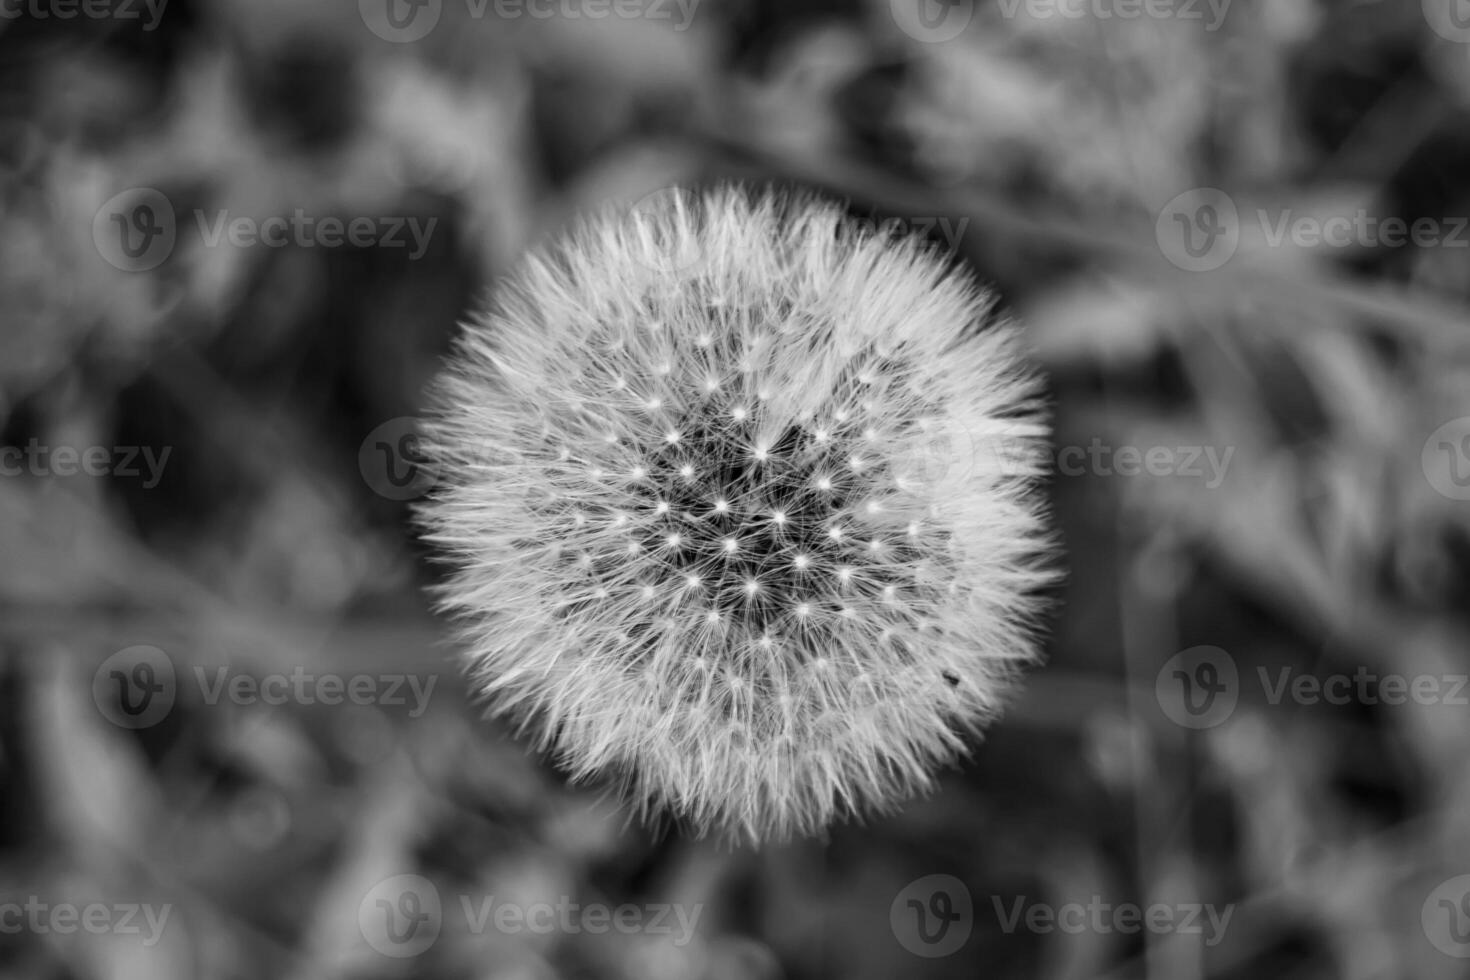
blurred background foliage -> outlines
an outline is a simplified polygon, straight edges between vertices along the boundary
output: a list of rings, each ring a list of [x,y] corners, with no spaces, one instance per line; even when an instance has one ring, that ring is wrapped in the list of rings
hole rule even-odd
[[[170,0],[155,30],[121,19],[0,18],[0,444],[170,447],[162,481],[28,475],[0,477],[0,900],[174,902],[178,917],[152,949],[124,936],[0,934],[0,976],[21,978],[370,977],[618,978],[1459,977],[1464,967],[1425,941],[1420,906],[1437,883],[1470,870],[1470,709],[1271,704],[1251,682],[1225,725],[1189,731],[1160,713],[1153,682],[1169,657],[1199,643],[1226,649],[1241,669],[1446,676],[1469,670],[1470,506],[1435,491],[1420,462],[1430,432],[1470,410],[1470,260],[1457,248],[1276,249],[1246,234],[1234,261],[1211,274],[1180,271],[1159,254],[1153,219],[1167,200],[1196,185],[1225,188],[1241,207],[1443,218],[1470,213],[1470,47],[1436,35],[1417,1],[1235,0],[1217,31],[1177,19],[1012,18],[985,2],[956,40],[928,44],[904,34],[884,0],[702,0],[682,30],[667,18],[475,18],[457,1],[424,40],[390,44],[342,0]],[[1233,448],[1226,480],[1060,474],[1048,484],[1069,556],[1049,657],[1005,720],[933,797],[819,841],[748,851],[632,826],[596,789],[572,789],[472,705],[421,589],[437,575],[408,524],[408,505],[376,494],[358,469],[362,440],[385,420],[414,414],[457,320],[522,253],[576,215],[676,184],[730,179],[808,187],[848,200],[855,215],[961,227],[957,253],[1022,319],[1051,385],[1058,444]],[[703,903],[698,937],[446,932],[413,962],[377,956],[357,929],[357,900],[379,879],[408,871],[430,876],[442,891],[541,900]],[[157,644],[179,668],[435,675],[441,685],[421,718],[387,707],[207,705],[185,696],[160,725],[130,733],[99,715],[88,694],[94,668],[117,649]],[[178,211],[437,218],[425,256],[379,247],[210,248],[183,226],[170,259],[151,273],[124,273],[98,256],[92,218],[110,197],[129,187],[159,188]],[[991,901],[1084,902],[1095,894],[1114,901],[1231,903],[1236,911],[1219,945],[1188,936],[1004,932]],[[955,956],[921,960],[889,928],[889,903],[909,881],[931,872],[957,875],[975,898],[974,934]]]

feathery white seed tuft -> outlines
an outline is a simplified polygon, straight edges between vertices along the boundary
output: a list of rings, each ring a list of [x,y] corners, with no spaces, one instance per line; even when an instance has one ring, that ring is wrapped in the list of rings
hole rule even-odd
[[[593,219],[551,250],[533,254],[501,289],[495,307],[467,327],[439,387],[441,409],[427,427],[425,448],[442,482],[419,516],[452,567],[440,604],[460,619],[479,692],[578,778],[614,777],[642,813],[674,813],[700,832],[715,829],[759,840],[819,832],[836,819],[890,806],[933,785],[933,775],[992,719],[1019,667],[1035,659],[1034,624],[1049,544],[1030,461],[1045,432],[1033,376],[1020,364],[1014,327],[991,319],[989,296],[915,242],[868,236],[847,226],[835,206],[727,188],[704,196],[670,195],[662,208]],[[684,269],[655,273],[666,254],[704,256]],[[1003,440],[1010,453],[980,453],[982,443]]]

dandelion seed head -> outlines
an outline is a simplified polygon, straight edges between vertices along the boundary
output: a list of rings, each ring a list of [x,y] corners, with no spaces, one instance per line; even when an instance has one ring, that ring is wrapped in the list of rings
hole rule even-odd
[[[610,779],[641,814],[672,814],[691,828],[763,840],[818,833],[837,820],[892,807],[933,786],[933,773],[964,750],[957,734],[977,734],[991,721],[1020,667],[1032,661],[1049,541],[1032,469],[977,467],[933,433],[958,431],[1036,440],[1045,437],[1034,378],[1020,360],[1015,329],[991,317],[988,295],[913,242],[869,237],[847,227],[840,209],[808,200],[730,190],[673,196],[656,208],[594,219],[548,250],[529,255],[493,307],[468,325],[438,386],[438,409],[423,446],[441,481],[418,516],[451,568],[439,605],[458,619],[479,694],[578,779]],[[508,465],[471,466],[485,445],[503,447]],[[671,269],[668,255],[702,257]]]

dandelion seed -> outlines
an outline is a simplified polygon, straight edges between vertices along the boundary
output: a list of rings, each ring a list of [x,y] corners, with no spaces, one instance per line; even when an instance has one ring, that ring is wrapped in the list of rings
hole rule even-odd
[[[418,512],[427,536],[450,561],[439,607],[455,616],[491,709],[512,718],[576,780],[611,779],[641,814],[672,813],[698,834],[714,830],[758,841],[820,832],[836,820],[892,807],[933,785],[933,773],[963,751],[957,733],[977,734],[991,719],[1018,667],[1034,659],[1034,628],[1050,545],[1029,452],[1006,474],[964,472],[964,461],[934,456],[933,431],[1006,433],[1032,450],[1043,431],[1036,381],[1018,360],[1015,328],[989,320],[990,298],[961,273],[946,270],[916,242],[862,235],[846,226],[840,209],[810,201],[724,190],[701,197],[672,195],[662,207],[593,220],[592,233],[567,237],[534,270],[515,274],[494,308],[468,325],[439,389],[439,412],[423,447],[441,482]],[[544,460],[551,445],[587,469],[534,465],[475,468],[462,462],[486,444],[505,448],[507,459]],[[649,280],[649,269],[669,269],[663,249],[704,258]],[[938,463],[945,481],[905,478]],[[593,419],[565,406],[606,404]],[[902,546],[887,544],[907,524]]]

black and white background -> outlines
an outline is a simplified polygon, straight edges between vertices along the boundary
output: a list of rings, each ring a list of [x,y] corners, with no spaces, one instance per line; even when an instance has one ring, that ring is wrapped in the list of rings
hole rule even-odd
[[[0,978],[793,978],[1452,978],[1470,969],[1470,4],[1449,0],[0,0]],[[596,787],[575,788],[475,706],[424,591],[439,575],[408,517],[433,480],[417,466],[414,422],[457,323],[523,254],[585,211],[733,179],[807,189],[847,202],[854,220],[921,235],[994,287],[1020,321],[1046,379],[1056,429],[1047,492],[1067,553],[1046,656],[1005,718],[929,799],[816,840],[749,849],[633,825]]]

